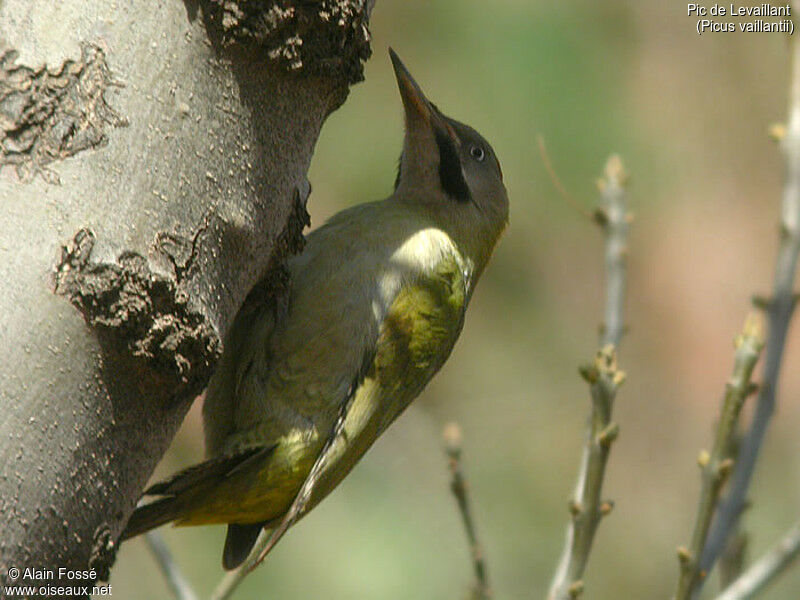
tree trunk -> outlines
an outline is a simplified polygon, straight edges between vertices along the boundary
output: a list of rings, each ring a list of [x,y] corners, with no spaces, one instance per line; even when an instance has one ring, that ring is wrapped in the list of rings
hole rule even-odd
[[[0,408],[0,581],[12,566],[24,571],[16,583],[42,583],[24,578],[26,568],[56,570],[53,585],[59,584],[58,568],[92,570],[105,579],[115,553],[115,542],[143,487],[172,438],[192,400],[203,390],[217,361],[228,326],[249,290],[262,279],[266,294],[280,295],[283,258],[302,248],[308,166],[323,120],[346,99],[348,86],[362,78],[362,62],[369,56],[369,0],[283,1],[230,0],[168,1],[2,0],[0,8]]]

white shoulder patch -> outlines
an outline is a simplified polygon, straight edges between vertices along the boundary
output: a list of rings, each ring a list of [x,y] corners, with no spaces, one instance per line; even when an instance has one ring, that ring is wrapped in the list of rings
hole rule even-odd
[[[396,264],[401,268],[405,267],[412,272],[429,272],[446,256],[451,255],[459,256],[456,246],[450,237],[440,229],[430,227],[419,231],[410,236],[392,255],[391,262]]]
[[[433,271],[440,262],[447,257],[453,257],[460,263],[464,262],[461,255],[449,235],[437,228],[431,227],[416,232],[406,239],[392,254],[378,281],[378,292],[373,301],[372,309],[376,322],[381,322],[401,288],[405,283]],[[469,266],[461,264],[462,271],[469,272]]]

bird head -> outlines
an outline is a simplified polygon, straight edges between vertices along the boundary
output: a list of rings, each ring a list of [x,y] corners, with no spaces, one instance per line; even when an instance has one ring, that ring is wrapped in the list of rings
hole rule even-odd
[[[484,266],[508,220],[508,199],[499,162],[490,144],[473,128],[446,116],[425,95],[395,52],[389,49],[405,113],[405,139],[395,186],[395,196],[404,200],[424,205],[435,217],[438,225],[444,229],[474,257],[480,269]]]

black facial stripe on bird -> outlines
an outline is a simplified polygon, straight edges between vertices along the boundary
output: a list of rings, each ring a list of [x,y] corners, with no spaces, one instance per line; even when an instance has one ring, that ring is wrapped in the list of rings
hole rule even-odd
[[[455,143],[449,135],[436,126],[434,130],[436,143],[438,147],[440,157],[439,168],[439,175],[442,188],[449,196],[460,202],[465,202],[471,199],[470,190],[464,178],[461,163]]]

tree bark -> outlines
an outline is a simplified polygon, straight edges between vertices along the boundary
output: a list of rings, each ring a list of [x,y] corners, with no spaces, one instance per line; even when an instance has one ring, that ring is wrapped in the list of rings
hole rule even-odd
[[[281,295],[283,258],[302,248],[308,166],[322,123],[346,98],[349,85],[362,79],[362,64],[369,54],[369,0],[303,1],[216,0],[93,2],[82,0],[2,0],[0,8],[0,418],[0,581],[12,566],[24,571],[16,583],[41,583],[24,578],[25,568],[53,570],[58,585],[58,568],[92,570],[103,580],[114,560],[115,542],[143,487],[194,398],[203,390],[217,361],[228,326],[249,290],[261,280],[264,294]]]

